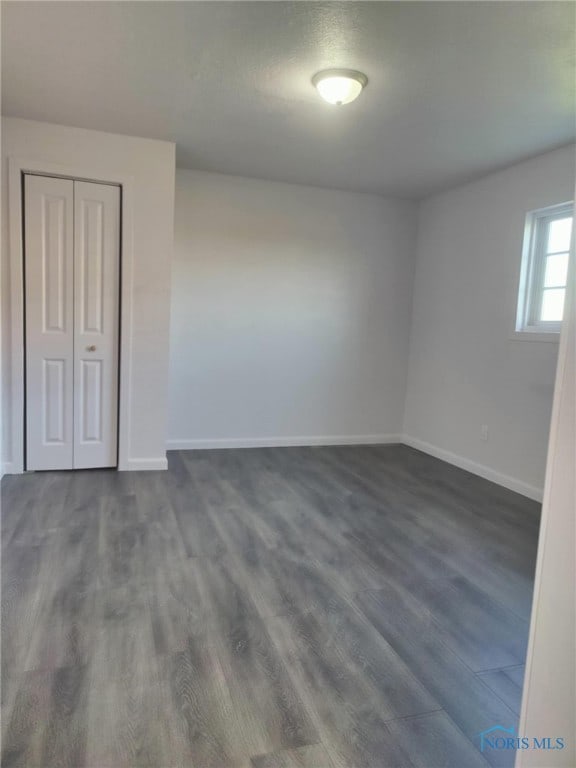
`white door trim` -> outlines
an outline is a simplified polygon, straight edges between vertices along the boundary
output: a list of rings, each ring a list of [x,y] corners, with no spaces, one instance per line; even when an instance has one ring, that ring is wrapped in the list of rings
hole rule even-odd
[[[133,280],[133,266],[134,260],[133,241],[134,182],[133,177],[113,169],[83,165],[70,167],[34,159],[13,156],[8,158],[8,238],[10,255],[11,331],[11,438],[11,462],[10,471],[14,474],[22,473],[24,468],[24,302],[23,286],[22,191],[22,175],[26,173],[59,176],[74,179],[120,185],[122,190],[121,271],[120,346],[120,372],[118,442],[118,470],[131,469],[130,454],[131,375],[132,367],[133,331],[132,311],[134,287]]]

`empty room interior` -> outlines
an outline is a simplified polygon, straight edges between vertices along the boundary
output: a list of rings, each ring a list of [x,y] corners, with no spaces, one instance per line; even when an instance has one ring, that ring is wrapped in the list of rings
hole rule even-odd
[[[570,768],[576,766],[575,382],[574,217],[576,138],[576,4],[572,2],[71,2],[3,0],[1,7],[2,120],[1,213],[1,765],[5,768]]]

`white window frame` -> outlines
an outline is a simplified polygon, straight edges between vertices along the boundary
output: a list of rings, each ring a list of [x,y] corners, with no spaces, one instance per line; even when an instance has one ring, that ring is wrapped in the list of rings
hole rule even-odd
[[[573,218],[572,234],[569,252],[573,251],[574,233],[574,202],[568,202],[529,212],[526,219],[515,330],[520,337],[557,341],[563,321],[543,321],[538,319],[543,288],[545,257],[545,246],[549,224],[554,221],[569,216]]]

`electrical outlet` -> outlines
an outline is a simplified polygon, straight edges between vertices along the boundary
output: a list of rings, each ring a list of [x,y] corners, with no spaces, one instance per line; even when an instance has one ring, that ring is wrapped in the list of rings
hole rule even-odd
[[[480,438],[483,442],[488,440],[488,425],[482,425],[481,428],[480,434]]]

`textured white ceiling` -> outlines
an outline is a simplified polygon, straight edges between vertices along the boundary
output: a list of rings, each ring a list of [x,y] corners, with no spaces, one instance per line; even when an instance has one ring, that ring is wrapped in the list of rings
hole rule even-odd
[[[2,64],[3,114],[175,141],[178,166],[324,186],[418,197],[575,139],[575,18],[573,2],[374,2],[370,3],[254,2],[2,2]],[[309,80],[314,72],[327,67],[350,67],[366,72],[370,84],[355,103],[337,109],[320,101]]]

